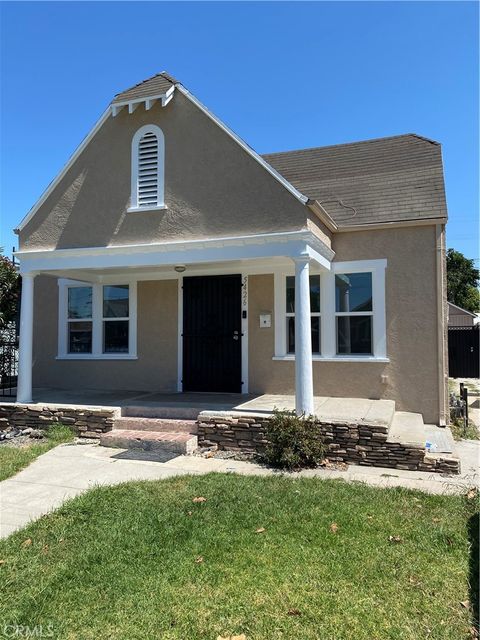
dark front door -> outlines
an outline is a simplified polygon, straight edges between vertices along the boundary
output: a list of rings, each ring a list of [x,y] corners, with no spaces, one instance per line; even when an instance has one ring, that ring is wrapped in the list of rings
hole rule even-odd
[[[227,275],[222,276],[187,277],[183,278],[183,391],[192,391],[241,393],[241,275]]]

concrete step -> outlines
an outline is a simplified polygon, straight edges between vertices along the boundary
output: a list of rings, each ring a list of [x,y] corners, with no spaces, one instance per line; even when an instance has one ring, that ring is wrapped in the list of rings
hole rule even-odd
[[[192,453],[197,447],[197,436],[187,433],[150,431],[115,429],[100,435],[100,446],[113,447],[125,449],[139,449],[146,451],[159,453],[188,454]]]
[[[422,415],[408,412],[396,412],[387,436],[387,442],[400,444],[406,447],[418,448],[424,452],[423,460],[419,464],[418,469],[422,471],[434,471],[449,474],[460,474],[460,460],[456,452],[452,435],[450,429],[424,424]]]
[[[410,446],[421,448],[425,448],[426,437],[424,424],[422,414],[400,411],[396,411],[393,417],[388,433],[387,442],[395,442]]]
[[[123,417],[115,419],[114,425],[114,429],[120,430],[139,431],[161,432],[180,433],[184,433],[197,434],[196,420],[186,420],[157,418],[135,417]]]
[[[188,404],[182,405],[173,403],[170,405],[155,406],[143,405],[133,405],[122,407],[122,417],[135,417],[163,419],[184,420],[196,420],[203,408],[196,406],[188,406]]]
[[[388,427],[392,424],[393,419],[395,415],[395,402],[390,400],[378,400],[372,402],[370,407],[362,421],[367,424],[372,425],[384,425]]]
[[[456,451],[455,442],[451,430],[447,427],[439,427],[435,425],[426,424],[425,427],[426,441],[431,444],[430,451],[435,453],[442,454],[446,453],[455,455]]]

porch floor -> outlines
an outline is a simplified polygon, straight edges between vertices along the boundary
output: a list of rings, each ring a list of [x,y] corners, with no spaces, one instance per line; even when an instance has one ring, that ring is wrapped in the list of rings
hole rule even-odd
[[[33,394],[33,402],[37,404],[67,405],[97,407],[119,407],[124,415],[155,415],[155,410],[166,409],[173,415],[175,409],[184,410],[191,410],[213,412],[219,411],[266,414],[276,409],[294,410],[295,399],[293,395],[197,393],[162,393],[120,390],[121,391],[88,389],[66,390],[50,388],[35,388]],[[353,422],[367,421],[390,426],[395,412],[395,403],[390,400],[377,400],[358,398],[337,398],[316,396],[314,400],[315,413],[320,419]],[[15,402],[13,398],[1,398],[0,402]]]

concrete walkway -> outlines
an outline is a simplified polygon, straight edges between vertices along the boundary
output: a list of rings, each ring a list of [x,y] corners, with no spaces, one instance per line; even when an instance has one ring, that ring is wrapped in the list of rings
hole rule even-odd
[[[58,507],[65,501],[97,485],[112,485],[131,480],[150,480],[161,479],[183,474],[204,474],[212,471],[253,475],[270,475],[279,472],[248,462],[191,456],[175,456],[162,462],[149,460],[148,453],[108,448],[93,444],[66,444],[57,447],[41,456],[28,467],[15,476],[0,483],[0,537],[5,537],[35,519]],[[361,481],[373,486],[387,487],[400,486],[432,493],[460,493],[479,484],[478,466],[479,458],[479,441],[462,441],[457,444],[457,450],[462,462],[462,475],[446,477],[437,474],[351,465],[346,471],[319,469],[307,470],[291,475],[295,477],[341,478],[347,481]]]

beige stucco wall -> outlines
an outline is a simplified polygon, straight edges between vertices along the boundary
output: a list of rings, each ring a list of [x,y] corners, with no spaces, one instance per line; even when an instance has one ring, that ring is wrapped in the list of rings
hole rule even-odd
[[[435,226],[427,226],[375,231],[334,234],[333,247],[338,261],[387,258],[386,289],[387,353],[390,363],[314,362],[314,394],[319,395],[394,399],[398,409],[423,413],[424,421],[439,424],[441,403],[445,402],[443,390],[439,390],[439,325],[437,309],[436,240]],[[274,349],[274,317],[271,329],[258,328],[258,313],[265,309],[274,310],[273,291],[274,284],[273,275],[261,275],[249,277],[249,379],[251,392],[278,393],[294,393],[294,363],[290,361],[273,361]],[[387,382],[382,384],[381,375],[387,375]]]
[[[438,423],[445,411],[446,391],[441,382],[446,376],[440,355],[442,328],[438,313],[437,272],[436,254],[438,250],[437,229],[433,226],[334,234],[333,243],[337,261],[387,258],[386,289],[387,351],[390,363],[360,362],[314,362],[314,391],[316,395],[386,398],[396,400],[398,410],[421,412],[426,422]],[[177,284],[175,280],[138,282],[138,361],[55,361],[57,349],[57,311],[58,287],[55,279],[39,276],[35,283],[34,386],[66,388],[88,388],[175,391],[177,376]],[[273,274],[249,276],[249,384],[251,393],[294,393],[294,363],[274,360],[274,283]],[[263,310],[272,310],[272,328],[259,328],[258,315]],[[382,374],[388,376],[385,384],[381,379]]]
[[[56,279],[48,277],[36,277],[35,282],[35,302],[33,380],[34,387],[53,387],[63,389],[103,389],[172,392],[177,389],[177,327],[178,307],[177,298],[178,286],[176,280],[138,282],[137,296],[137,360],[112,361],[106,360],[56,360],[57,347],[58,287]]]
[[[148,112],[141,106],[131,115],[125,108],[115,118],[109,117],[35,215],[20,233],[20,248],[25,250],[116,245],[285,231],[307,228],[307,219],[311,214],[293,195],[186,97],[176,90],[171,102],[163,109],[158,103]],[[130,198],[132,137],[139,127],[150,123],[160,125],[165,137],[165,200],[168,210],[136,213],[126,213]],[[324,226],[318,221],[318,229]]]

